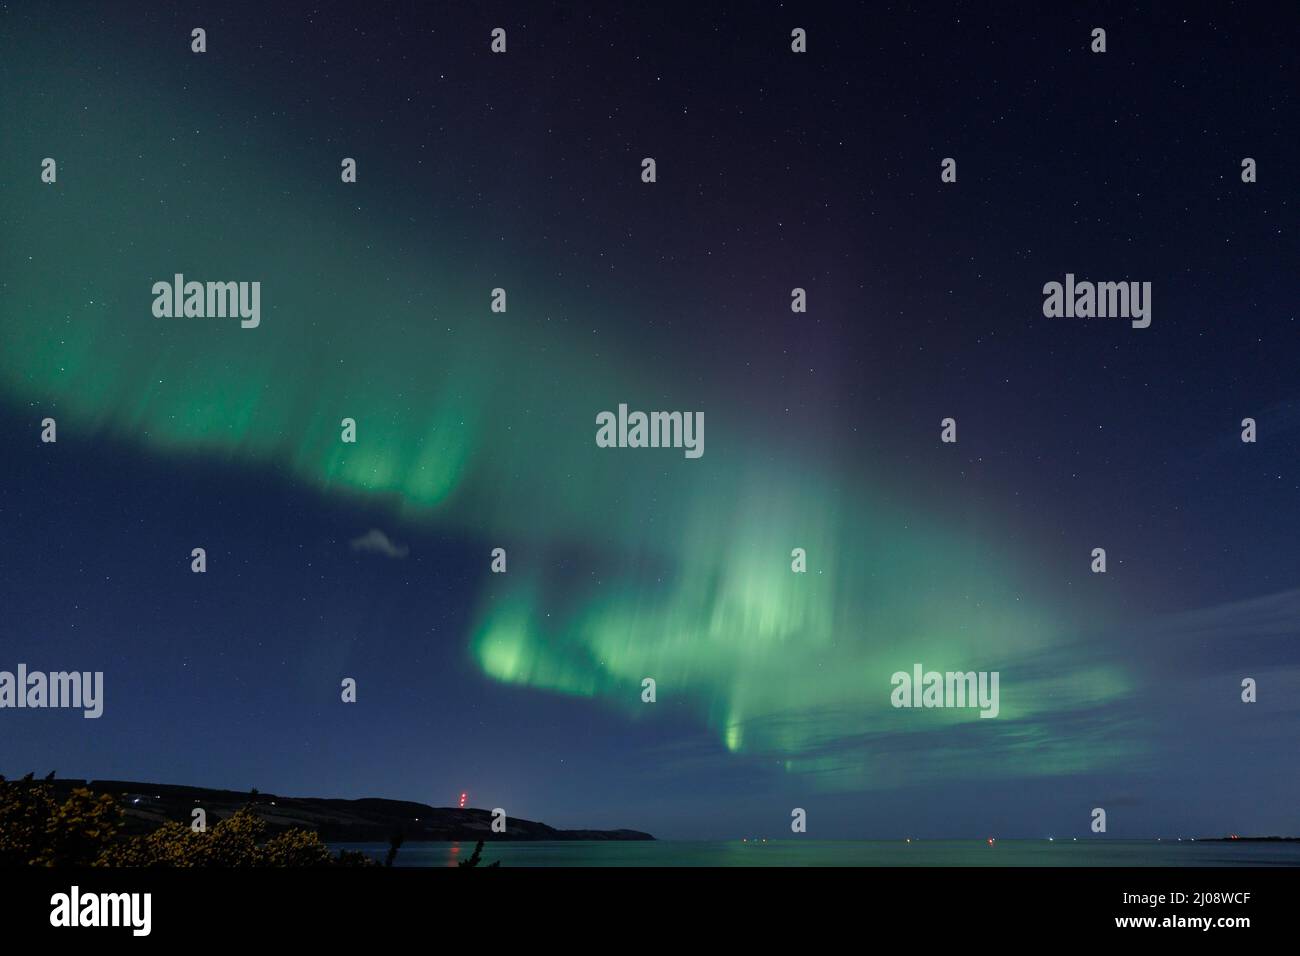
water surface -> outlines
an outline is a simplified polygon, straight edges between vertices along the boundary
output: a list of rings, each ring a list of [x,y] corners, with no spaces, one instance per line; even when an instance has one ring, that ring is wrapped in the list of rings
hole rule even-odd
[[[526,867],[867,866],[1197,867],[1202,866],[1300,866],[1300,843],[1090,840],[998,841],[991,846],[983,841],[811,841],[788,840],[761,842],[723,841],[555,841],[486,843],[482,855],[483,865],[499,860],[503,867]],[[402,845],[395,866],[454,866],[473,852],[473,843],[427,842]],[[359,850],[382,861],[388,850],[387,843],[342,843],[331,845],[333,849]]]

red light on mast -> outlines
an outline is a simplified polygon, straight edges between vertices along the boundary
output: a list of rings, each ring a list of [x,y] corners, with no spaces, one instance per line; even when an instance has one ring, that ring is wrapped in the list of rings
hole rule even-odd
[[[460,796],[459,805],[460,808],[464,808],[466,803],[467,797],[467,793],[462,792]]]

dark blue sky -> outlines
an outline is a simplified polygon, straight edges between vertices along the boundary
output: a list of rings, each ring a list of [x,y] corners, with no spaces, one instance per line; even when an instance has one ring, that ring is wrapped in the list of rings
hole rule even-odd
[[[667,837],[777,836],[800,805],[818,837],[1084,835],[1092,806],[1108,808],[1112,836],[1300,832],[1300,513],[1296,194],[1296,11],[1259,5],[1193,4],[1136,15],[1117,5],[1059,14],[1034,6],[780,5],[725,11],[684,4],[622,13],[567,5],[283,9],[241,4],[0,7],[0,75],[9,145],[0,150],[1,340],[0,668],[104,670],[106,715],[0,710],[0,772],[149,780],[317,796],[382,796],[449,805],[466,789],[473,803],[559,826],[634,827]],[[988,548],[988,573],[1053,617],[1037,657],[1000,645],[988,666],[1126,676],[1085,707],[1046,707],[1031,736],[991,748],[958,727],[922,739],[872,724],[817,744],[816,758],[872,767],[869,787],[773,769],[799,748],[723,746],[715,659],[699,660],[704,691],[663,697],[649,720],[610,700],[487,675],[473,641],[495,594],[486,552],[506,537],[514,573],[548,583],[541,607],[595,606],[611,592],[596,567],[651,588],[704,562],[688,505],[728,499],[734,476],[784,489],[794,460],[815,477],[807,496],[765,502],[785,517],[834,487],[826,519],[842,534],[827,667],[859,625],[858,582],[882,577],[926,606],[964,548]],[[508,446],[484,439],[466,472],[475,490],[428,514],[399,494],[359,492],[305,474],[299,422],[335,421],[341,362],[384,348],[392,371],[345,387],[391,413],[395,434],[476,385],[524,395]],[[202,363],[150,324],[145,278],[180,271],[264,280],[270,307],[263,340],[267,378],[294,386],[255,414],[285,419],[265,447],[257,424],[211,410],[191,446],[156,433],[177,411],[151,377],[205,384]],[[637,536],[601,510],[628,512],[634,487],[590,466],[585,380],[607,376],[627,395],[709,409],[709,468],[671,473]],[[487,336],[453,363],[429,331],[396,336],[381,311],[442,309],[507,284],[526,332]],[[1065,277],[1153,282],[1153,324],[1043,318],[1041,287]],[[860,502],[911,529],[918,514],[955,538],[950,552],[854,517]],[[404,560],[354,552],[348,543],[375,527],[410,547]],[[358,200],[335,202],[339,156],[359,156]],[[574,653],[537,613],[539,655]],[[1105,581],[1087,574],[1087,553],[1104,542],[1113,562]],[[787,308],[792,285],[808,287],[811,312],[796,323]],[[660,163],[652,200],[635,177],[643,154]],[[961,422],[955,457],[936,442],[944,415]],[[510,52],[490,61],[488,31],[506,26]],[[242,388],[241,359],[221,358],[220,381]],[[78,381],[47,376],[50,355],[77,365]],[[60,157],[59,185],[39,183],[42,156]],[[338,680],[359,677],[359,703],[340,705]],[[189,28],[207,26],[210,52],[189,54]],[[1261,680],[1258,705],[1238,701],[1241,677]],[[38,441],[44,415],[59,417],[58,445]],[[188,552],[206,545],[210,571],[189,574]],[[958,183],[939,184],[939,161],[957,157]],[[793,26],[808,29],[809,53],[788,52]],[[1091,27],[1108,29],[1108,52],[1088,52]],[[1259,443],[1238,441],[1244,416],[1258,419]],[[466,399],[494,435],[494,405]],[[1240,182],[1244,156],[1259,161],[1259,182]],[[744,565],[749,537],[739,532],[727,552]],[[584,447],[536,461],[529,449]]]

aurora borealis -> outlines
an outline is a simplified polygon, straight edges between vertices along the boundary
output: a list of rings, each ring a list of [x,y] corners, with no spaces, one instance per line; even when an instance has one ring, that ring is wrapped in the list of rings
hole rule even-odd
[[[52,33],[38,10],[4,9],[0,59],[0,422],[6,450],[3,662],[104,669],[106,714],[87,729],[60,715],[6,715],[1,769],[307,792],[451,802],[457,793],[555,824],[626,826],[691,837],[778,829],[796,805],[825,837],[964,832],[1084,832],[1088,806],[1111,805],[1114,833],[1300,828],[1296,736],[1298,569],[1295,206],[1283,179],[1281,94],[1266,83],[1245,110],[1204,69],[1177,74],[1211,122],[1181,129],[1150,122],[1140,77],[1162,77],[1172,52],[1095,67],[1066,45],[1069,21],[1037,23],[1045,47],[1017,67],[952,27],[885,13],[861,62],[833,14],[811,17],[812,65],[780,58],[788,17],[779,10],[693,29],[666,26],[647,13],[605,18],[538,11],[511,28],[512,52],[493,61],[482,16],[403,9],[354,27],[345,5],[309,16],[252,7],[208,15],[209,53],[188,52],[189,16],[139,7],[107,24],[92,6],[60,14],[86,28]],[[1040,287],[1068,270],[1152,278],[1161,306],[1150,329],[1042,318]],[[1002,673],[1000,715],[892,709],[889,676],[914,666]],[[596,447],[595,415],[624,401],[638,408],[703,409],[708,452]],[[151,316],[151,285],[176,275],[261,282],[261,322]],[[896,92],[910,61],[897,37],[941,35],[963,52]],[[1032,148],[1051,103],[1084,103],[1081,85],[1110,105],[1076,108],[1086,135]],[[409,558],[354,552],[347,544],[374,527],[409,549]],[[1276,158],[1245,196],[1233,174],[1243,149]],[[939,192],[938,160],[954,153],[963,165],[955,191]],[[1261,421],[1257,447],[1236,441],[1243,415]],[[1261,681],[1258,705],[1236,700],[1241,676]],[[358,679],[358,705],[337,704],[341,677]],[[208,548],[210,573],[188,573],[193,546]],[[639,182],[641,156],[658,157],[659,182]],[[809,313],[789,312],[792,286],[808,287]],[[1096,545],[1112,555],[1106,576],[1087,570]],[[958,419],[958,444],[939,443],[940,419]],[[1133,18],[1129,37],[1155,37],[1163,26]],[[358,183],[339,182],[341,158],[357,157]],[[58,419],[57,445],[37,439],[45,415]],[[57,183],[39,181],[43,156],[58,159]],[[507,574],[487,570],[494,547],[509,553]],[[1020,86],[1020,70],[1052,77],[1046,88]],[[357,443],[339,442],[341,419],[356,419]],[[509,291],[506,313],[488,310],[494,287]],[[808,573],[790,572],[794,547],[807,550]],[[656,679],[657,703],[641,702],[644,677]],[[1212,28],[1183,23],[1185,45]]]

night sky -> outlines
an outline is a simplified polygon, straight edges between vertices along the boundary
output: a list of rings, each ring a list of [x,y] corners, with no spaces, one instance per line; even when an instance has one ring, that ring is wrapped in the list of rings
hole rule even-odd
[[[220,3],[0,4],[0,669],[104,671],[104,717],[67,710],[0,710],[0,772],[154,781],[315,796],[377,796],[490,808],[564,827],[636,827],[666,838],[788,837],[791,807],[808,810],[808,838],[1087,835],[1092,807],[1107,809],[1110,837],[1300,832],[1300,326],[1297,322],[1297,28],[1294,4],[1176,4],[1137,16],[1122,5],[909,5],[653,5]],[[705,412],[705,454],[595,447],[595,415],[618,407]],[[1000,672],[1001,714],[890,707],[892,672],[932,669]],[[261,281],[261,321],[153,317],[151,285],[178,273],[191,280]],[[1152,321],[1043,317],[1043,285],[1066,277],[1152,282]],[[395,545],[389,554],[352,546],[374,528]],[[1091,28],[1107,29],[1107,52],[1089,52]],[[207,29],[207,53],[190,52],[191,28]],[[190,572],[192,548],[207,549],[207,573]],[[958,442],[939,441],[943,418],[957,419]],[[1258,681],[1258,703],[1241,702],[1242,678]],[[490,52],[492,28],[507,30],[507,53]],[[342,158],[357,159],[357,183],[340,181]],[[342,418],[357,420],[357,443],[340,442]],[[957,183],[939,181],[944,157],[957,159]],[[807,289],[808,312],[791,312],[792,288]],[[1242,418],[1257,419],[1258,442],[1241,442]],[[808,573],[791,573],[794,547],[807,549]],[[641,678],[657,679],[657,702],[641,702]],[[357,679],[358,702],[340,701],[343,678]],[[793,28],[807,30],[808,53],[791,52]],[[57,182],[41,182],[42,158],[57,159]],[[1242,158],[1257,160],[1258,182],[1242,183]],[[57,419],[57,443],[40,441],[44,417]],[[495,547],[507,549],[507,573],[490,572]],[[1090,572],[1095,547],[1107,549],[1107,573]],[[507,312],[490,311],[493,288],[507,289]],[[642,158],[657,160],[657,182],[641,182]]]

